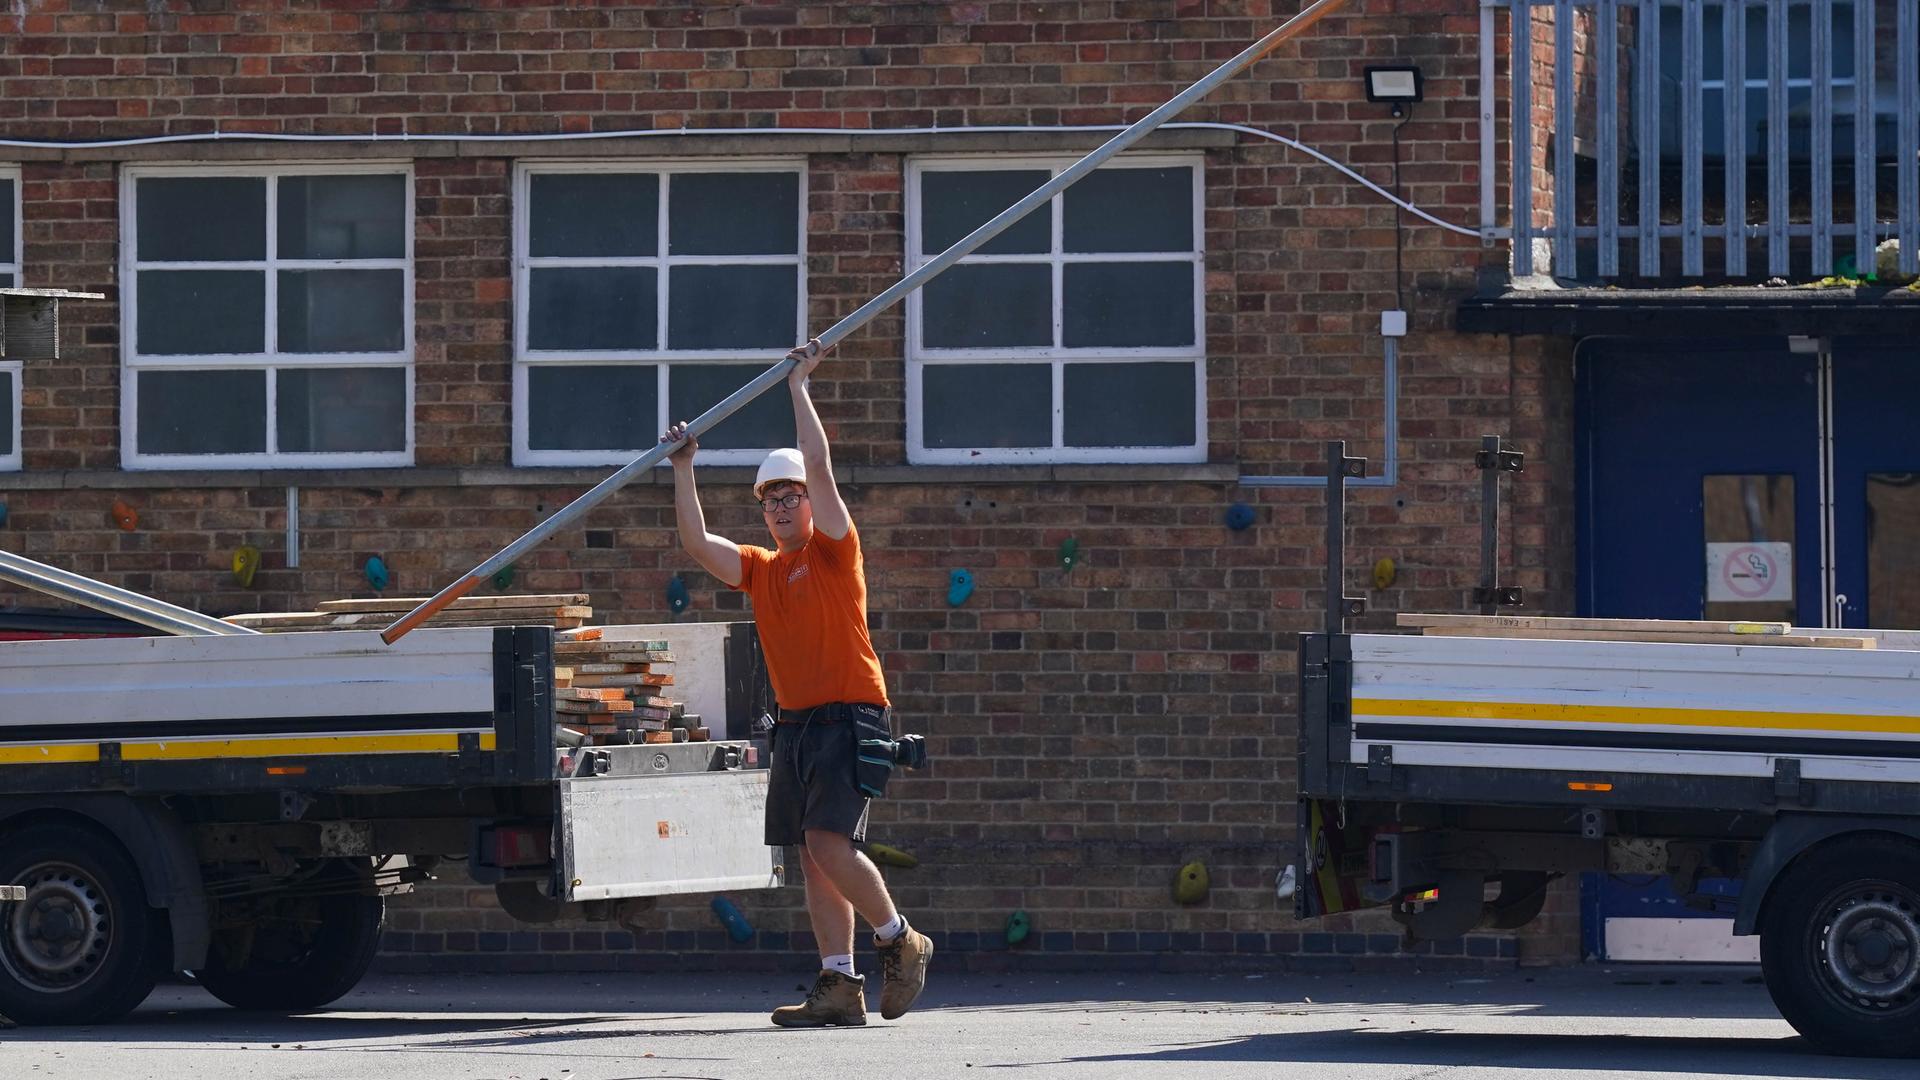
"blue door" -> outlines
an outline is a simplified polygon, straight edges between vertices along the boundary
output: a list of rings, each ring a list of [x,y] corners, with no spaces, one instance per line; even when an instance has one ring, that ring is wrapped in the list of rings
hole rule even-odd
[[[1833,620],[1828,624],[1855,628],[1920,629],[1920,348],[1841,340],[1832,357],[1832,416],[1830,430],[1833,464],[1834,574]]]
[[[1576,369],[1578,464],[1578,614],[1590,617],[1696,619],[1765,619],[1821,626],[1819,363],[1816,356],[1789,352],[1783,340],[1669,344],[1592,341],[1581,346]],[[1755,553],[1769,557],[1780,580],[1761,588],[1727,564]]]

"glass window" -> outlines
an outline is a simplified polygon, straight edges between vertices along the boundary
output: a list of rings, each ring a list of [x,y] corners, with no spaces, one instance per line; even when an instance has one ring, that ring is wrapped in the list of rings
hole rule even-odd
[[[1812,5],[1792,2],[1785,7],[1786,34],[1787,144],[1789,157],[1799,162],[1810,158],[1812,142]],[[1748,161],[1761,161],[1768,153],[1767,89],[1771,66],[1767,6],[1754,3],[1745,9],[1744,95],[1745,144]],[[1725,39],[1726,7],[1711,3],[1702,9],[1702,132],[1704,152],[1710,157],[1722,157],[1728,148],[1725,125],[1727,74]],[[1833,94],[1832,143],[1842,160],[1851,160],[1854,120],[1851,102],[1856,73],[1854,50],[1854,4],[1849,0],[1833,0],[1829,35]],[[1661,152],[1669,158],[1681,155],[1681,84],[1684,42],[1684,8],[1677,2],[1661,4],[1660,62],[1662,79],[1660,111]],[[1896,141],[1897,111],[1884,105],[1877,115],[1880,156],[1887,159]]]
[[[1025,461],[1202,461],[1205,453],[1200,294],[1204,253],[1200,240],[1201,162],[1197,156],[1140,156],[1099,169],[1030,213],[909,298],[909,459],[928,464],[980,464]],[[916,266],[927,261],[1040,186],[1068,161],[1024,162],[926,159],[910,168],[909,257]]]
[[[551,163],[521,166],[516,228],[525,254],[514,261],[518,319],[515,462],[528,465],[621,464],[653,444],[670,421],[691,420],[753,379],[804,338],[804,173],[798,162],[672,165]],[[702,437],[702,462],[756,463],[767,449],[793,443],[793,421],[786,395],[769,391]]]
[[[1868,624],[1872,628],[1920,630],[1920,473],[1880,473],[1867,476]]]
[[[1795,483],[1792,474],[1709,475],[1702,478],[1702,506],[1706,564],[1703,618],[1711,620],[1795,622],[1794,558],[1806,557],[1795,548]]]
[[[123,408],[132,418],[129,468],[383,466],[411,463],[411,177],[402,169],[364,166],[234,167],[191,171],[160,167],[130,170],[125,199],[127,243]]]

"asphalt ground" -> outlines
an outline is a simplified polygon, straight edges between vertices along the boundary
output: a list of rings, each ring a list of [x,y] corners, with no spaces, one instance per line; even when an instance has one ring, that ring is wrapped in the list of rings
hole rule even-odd
[[[130,1019],[109,1027],[0,1029],[0,1077],[119,1080],[229,1077],[268,1080],[621,1080],[629,1078],[831,1078],[995,1077],[1377,1080],[1542,1080],[1546,1078],[1911,1078],[1920,1075],[1918,1062],[1836,1058],[1813,1055],[1776,1012],[1752,969],[1598,968],[1469,976],[1417,973],[1355,976],[1243,975],[940,975],[938,968],[917,1010],[898,1022],[879,1019],[877,977],[872,980],[869,1027],[783,1031],[767,1023],[771,1007],[797,999],[809,973],[786,977],[707,975],[376,976],[330,1011],[291,1018],[227,1009],[193,986],[165,985]]]

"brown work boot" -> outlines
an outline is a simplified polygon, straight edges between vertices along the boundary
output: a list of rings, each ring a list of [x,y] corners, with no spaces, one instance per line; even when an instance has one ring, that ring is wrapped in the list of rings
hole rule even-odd
[[[861,1026],[866,1023],[866,1013],[863,977],[845,975],[837,971],[823,970],[801,1004],[776,1008],[771,1017],[773,1024],[784,1027]]]
[[[928,964],[933,951],[933,945],[927,937],[909,927],[890,943],[875,942],[883,967],[883,985],[881,1008],[883,1018],[892,1020],[904,1015],[911,1009],[924,989]]]

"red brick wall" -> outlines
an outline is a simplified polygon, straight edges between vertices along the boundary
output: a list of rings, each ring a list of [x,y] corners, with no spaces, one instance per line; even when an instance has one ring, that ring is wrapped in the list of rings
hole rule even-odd
[[[921,869],[889,872],[909,915],[960,950],[991,949],[1010,910],[1031,911],[1042,951],[1353,954],[1391,952],[1397,940],[1372,921],[1301,927],[1275,907],[1271,886],[1293,826],[1293,634],[1319,626],[1322,528],[1317,490],[1239,488],[1232,476],[1314,472],[1331,437],[1380,462],[1385,448],[1379,311],[1395,306],[1393,208],[1326,167],[1272,143],[1207,149],[1208,468],[905,470],[901,317],[872,323],[815,380],[840,463],[861,468],[846,488],[868,546],[875,633],[906,728],[928,732],[938,764],[878,807],[873,835],[919,854]],[[222,130],[361,134],[524,133],[663,127],[859,127],[1109,123],[1134,119],[1267,30],[1291,9],[1262,0],[600,5],[471,0],[458,6],[353,0],[162,3],[29,0],[0,16],[0,136],[78,139]],[[405,594],[431,590],[496,551],[598,475],[510,470],[510,153],[416,158],[417,471],[301,476],[301,566],[285,567],[283,477],[118,473],[118,160],[198,160],[233,154],[297,159],[321,148],[193,144],[136,151],[23,151],[27,283],[106,291],[109,302],[69,309],[71,357],[25,373],[24,473],[0,477],[1,545],[211,612],[292,608],[365,590],[359,565],[382,553]],[[1422,225],[1406,229],[1399,485],[1354,495],[1351,585],[1382,556],[1399,564],[1395,584],[1369,593],[1376,628],[1399,610],[1463,610],[1478,567],[1478,481],[1470,457],[1482,433],[1506,433],[1531,454],[1507,515],[1510,575],[1547,611],[1567,604],[1571,579],[1570,376],[1563,353],[1449,332],[1452,305],[1503,252]],[[1398,59],[1422,64],[1429,98],[1402,133],[1406,196],[1447,219],[1470,224],[1478,216],[1476,22],[1453,5],[1357,0],[1183,118],[1248,123],[1302,139],[1386,183],[1391,117],[1361,98],[1361,66]],[[741,617],[740,597],[719,591],[674,549],[667,489],[640,483],[523,563],[518,588],[590,591],[603,619],[664,620],[666,579],[687,573],[697,618]],[[810,325],[824,328],[901,273],[902,153],[855,147],[808,158]],[[512,935],[485,892],[445,885],[395,905],[395,948],[427,952],[633,949],[627,935]],[[720,949],[711,916],[695,903],[666,904],[644,953]],[[743,900],[771,952],[807,949],[797,890]],[[714,528],[745,540],[759,528],[730,472],[708,486]],[[1213,896],[1193,909],[1170,902],[1173,872],[1192,857],[1209,862]],[[244,541],[267,553],[251,591],[232,585],[226,559]],[[957,610],[943,596],[949,568],[973,569],[980,589]],[[1258,507],[1256,527],[1231,533],[1222,518],[1236,500]],[[107,518],[116,497],[141,510],[140,528],[122,533]],[[662,142],[601,145],[607,155],[675,154]],[[1076,537],[1085,562],[1062,573],[1054,549]],[[362,149],[379,159],[440,151],[389,143]]]

